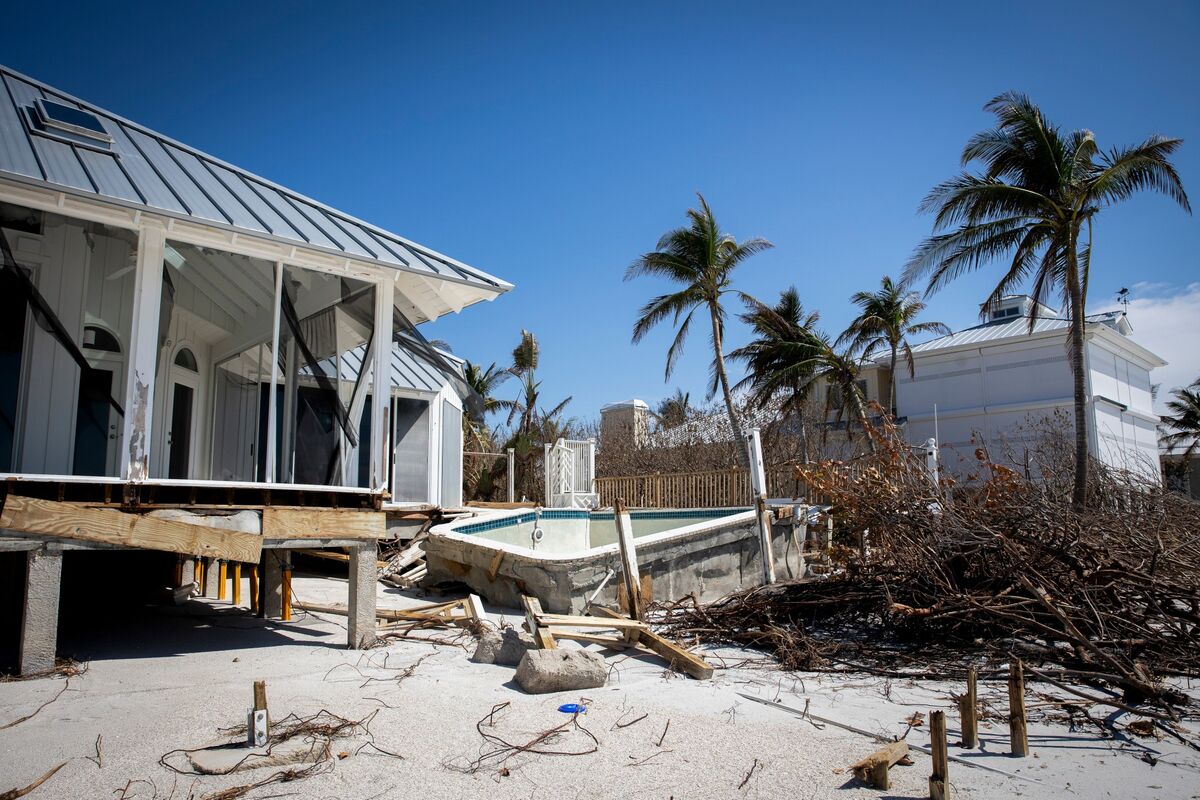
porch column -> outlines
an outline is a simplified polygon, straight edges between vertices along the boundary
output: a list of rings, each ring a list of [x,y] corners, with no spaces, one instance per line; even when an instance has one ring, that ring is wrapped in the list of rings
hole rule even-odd
[[[354,545],[350,549],[348,615],[348,648],[353,649],[364,649],[374,643],[376,634],[376,588],[377,584],[376,543],[372,542]]]
[[[165,244],[165,227],[155,220],[146,220],[139,229],[129,351],[121,446],[122,454],[119,458],[122,479],[134,481],[145,480],[148,476],[148,453],[152,428],[152,412],[156,367],[159,349],[158,332]]]
[[[280,618],[282,614],[282,564],[287,560],[289,555],[286,550],[262,550],[262,558],[260,584],[263,599],[260,607],[263,611],[263,616],[267,618]]]
[[[48,544],[41,548],[28,551],[25,589],[19,655],[19,669],[22,676],[53,669],[56,653],[57,629],[62,562],[62,551],[60,545]]]
[[[374,352],[372,417],[371,430],[370,487],[375,490],[386,490],[388,478],[387,474],[389,461],[387,450],[390,438],[391,359],[393,330],[394,280],[390,275],[376,284],[373,348]]]
[[[277,390],[279,375],[279,360],[278,355],[282,298],[282,283],[284,268],[283,262],[276,262],[274,275],[275,279],[272,337],[270,349],[271,365],[268,399],[268,418],[265,463],[265,474],[259,479],[266,482],[276,482],[279,478],[277,463],[278,458],[276,434],[278,428],[278,403]]]

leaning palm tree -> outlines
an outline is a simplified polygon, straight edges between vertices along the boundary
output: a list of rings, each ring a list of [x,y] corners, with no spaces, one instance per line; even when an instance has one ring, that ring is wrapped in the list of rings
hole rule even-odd
[[[654,414],[663,428],[675,427],[685,422],[694,409],[690,402],[690,393],[678,387],[674,394],[662,400],[658,405]]]
[[[917,293],[910,291],[905,281],[894,282],[891,277],[884,275],[879,291],[861,291],[854,294],[850,300],[860,308],[860,312],[837,341],[838,345],[849,344],[851,352],[861,354],[862,359],[869,359],[877,351],[886,347],[890,353],[889,368],[890,391],[889,408],[892,414],[896,415],[896,365],[899,353],[903,352],[910,378],[915,376],[914,358],[908,340],[908,336],[931,333],[948,334],[951,330],[941,322],[914,322],[927,306]]]
[[[741,426],[737,416],[725,366],[723,345],[725,314],[721,299],[732,290],[731,283],[733,270],[751,256],[773,246],[763,238],[754,238],[738,243],[732,235],[721,231],[705,198],[698,193],[700,208],[687,210],[689,225],[669,231],[660,238],[656,250],[640,256],[625,271],[625,281],[641,276],[665,278],[679,287],[676,291],[653,298],[641,308],[633,330],[632,341],[637,344],[656,326],[669,318],[678,326],[666,358],[665,378],[669,379],[681,353],[696,311],[706,312],[711,326],[711,344],[713,353],[711,396],[720,387],[735,440],[735,450],[743,464],[748,463]]]
[[[798,420],[802,461],[808,462],[809,454],[806,408],[814,384],[812,378],[816,365],[817,342],[815,335],[820,312],[805,312],[795,286],[781,291],[779,303],[769,307],[751,296],[745,299],[748,309],[740,318],[754,330],[755,338],[746,345],[731,352],[729,357],[746,363],[748,375],[734,387],[739,390],[748,389],[750,403],[762,409],[774,400],[779,400],[781,414]]]
[[[1085,505],[1088,462],[1087,400],[1083,353],[1092,230],[1098,212],[1146,189],[1162,192],[1190,213],[1190,203],[1170,158],[1183,141],[1154,135],[1137,145],[1100,152],[1091,131],[1064,132],[1047,120],[1039,108],[1023,94],[1012,92],[998,96],[984,107],[996,116],[997,126],[973,136],[962,151],[962,164],[982,161],[982,173],[965,172],[935,187],[921,204],[921,210],[935,212],[934,234],[916,249],[905,272],[905,280],[928,275],[926,295],[1002,256],[1007,267],[984,305],[984,314],[1008,293],[1031,281],[1033,298],[1041,304],[1058,290],[1069,315],[1068,351],[1074,380],[1075,464],[1073,506],[1081,509]],[[1036,322],[1036,305],[1029,328]]]
[[[1170,430],[1161,437],[1162,442],[1171,452],[1182,445],[1184,449],[1182,454],[1184,464],[1188,463],[1194,454],[1200,451],[1200,377],[1189,386],[1175,389],[1172,393],[1174,399],[1167,401],[1166,405],[1170,413],[1161,417],[1162,423]]]
[[[828,336],[820,332],[815,332],[813,350],[808,368],[812,370],[812,381],[827,386],[826,401],[824,409],[826,418],[832,413],[839,424],[845,419],[848,439],[853,440],[852,426],[856,421],[863,430],[868,448],[871,453],[876,453],[875,441],[870,434],[867,413],[867,401],[860,382],[860,362],[853,352],[848,350],[838,350]],[[823,442],[828,427],[824,426],[822,437]]]

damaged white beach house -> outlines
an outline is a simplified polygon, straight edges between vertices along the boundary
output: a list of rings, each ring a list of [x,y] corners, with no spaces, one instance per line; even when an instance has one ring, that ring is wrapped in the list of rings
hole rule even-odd
[[[64,561],[99,551],[139,552],[163,586],[210,585],[246,567],[258,585],[251,603],[262,615],[279,616],[292,548],[346,547],[350,555],[348,643],[358,647],[375,635],[376,541],[414,529],[440,508],[461,506],[462,416],[472,397],[462,378],[461,361],[426,342],[416,326],[508,291],[510,284],[0,66],[0,479],[0,600],[3,604],[2,650],[24,674],[52,667]]]

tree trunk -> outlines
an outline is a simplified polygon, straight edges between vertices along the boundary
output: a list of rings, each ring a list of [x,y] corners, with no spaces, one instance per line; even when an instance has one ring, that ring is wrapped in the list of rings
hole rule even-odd
[[[801,448],[801,455],[802,463],[809,464],[810,458],[807,430],[807,422],[801,413],[799,421],[799,433]]]
[[[889,411],[895,420],[897,416],[896,401],[896,377],[897,345],[894,343],[891,344],[889,383]]]
[[[864,436],[868,446],[869,452],[873,454],[877,452],[876,446],[869,429],[869,423],[862,400],[858,395],[856,386],[851,386],[854,390],[854,406],[856,414],[863,429]]]
[[[1077,511],[1085,508],[1089,459],[1085,362],[1084,350],[1085,312],[1074,241],[1073,236],[1069,251],[1070,267],[1068,278],[1071,309],[1070,344],[1069,348],[1074,388],[1075,442],[1075,470],[1071,504]]]
[[[712,327],[712,338],[714,349],[714,363],[730,422],[739,463],[743,467],[750,468],[746,442],[736,413],[723,359],[723,343],[717,314],[715,308],[710,307],[710,315]]]

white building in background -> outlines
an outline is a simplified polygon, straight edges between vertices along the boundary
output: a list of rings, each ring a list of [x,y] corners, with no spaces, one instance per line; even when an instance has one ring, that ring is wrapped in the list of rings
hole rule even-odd
[[[1028,452],[1040,444],[1037,425],[1049,417],[1073,436],[1073,381],[1067,348],[1069,322],[1054,309],[1039,304],[1032,332],[1029,325],[1036,303],[1027,295],[1006,296],[981,324],[912,347],[915,373],[911,378],[902,359],[897,363],[895,412],[908,443],[918,447],[933,437],[939,441],[942,468],[963,477],[976,467],[975,449],[983,444],[992,460],[1020,470],[1029,465]],[[1123,311],[1089,316],[1085,324],[1085,361],[1089,446],[1093,457],[1116,468],[1133,471],[1158,484],[1161,480],[1157,434],[1158,417],[1152,408],[1151,371],[1167,362],[1130,339],[1132,328]],[[697,418],[650,437],[650,406],[638,399],[606,405],[602,410],[601,437],[625,437],[650,447],[679,447],[731,440],[732,434],[724,412]],[[862,365],[859,384],[867,403],[888,406],[892,381],[886,352]],[[778,410],[769,409],[743,420],[744,427],[765,426],[778,417]],[[830,411],[827,423],[831,439],[841,435],[849,421]],[[814,394],[816,402],[839,405],[827,396],[832,387],[822,386]]]
[[[1068,426],[1073,416],[1073,387],[1067,345],[1069,321],[1047,306],[1039,306],[1032,333],[1028,325],[1035,303],[1029,296],[1006,296],[984,323],[913,347],[915,377],[898,365],[896,406],[910,443],[919,444],[936,435],[940,444],[943,467],[955,473],[971,468],[979,441],[987,445],[992,458],[1021,468],[1029,423],[1063,411]],[[1129,339],[1132,329],[1123,311],[1089,316],[1085,328],[1085,361],[1089,446],[1094,457],[1114,467],[1135,471],[1156,482],[1161,480],[1156,428],[1158,419],[1152,408],[1150,371],[1167,362]]]

